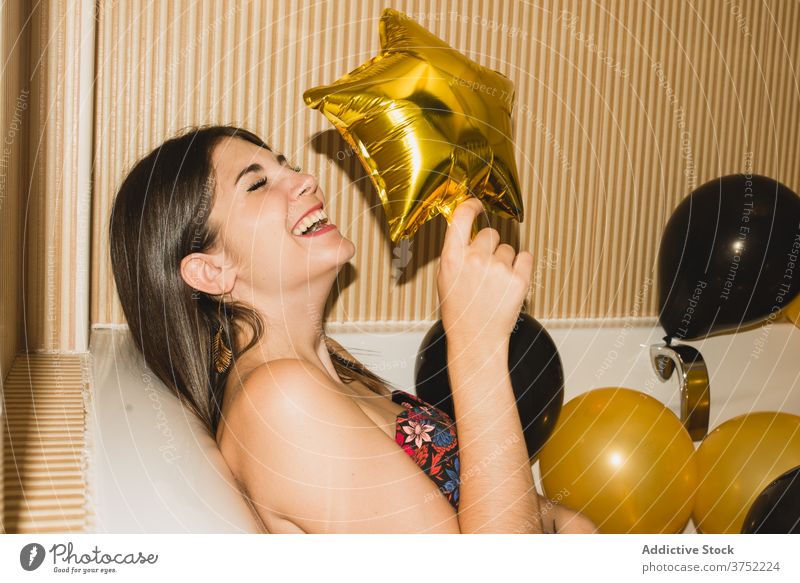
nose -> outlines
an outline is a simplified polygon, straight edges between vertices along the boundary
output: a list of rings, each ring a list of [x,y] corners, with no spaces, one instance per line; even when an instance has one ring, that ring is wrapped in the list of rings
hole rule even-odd
[[[314,193],[318,187],[318,183],[315,177],[309,174],[299,174],[298,177],[299,182],[297,187],[296,194],[297,198]]]

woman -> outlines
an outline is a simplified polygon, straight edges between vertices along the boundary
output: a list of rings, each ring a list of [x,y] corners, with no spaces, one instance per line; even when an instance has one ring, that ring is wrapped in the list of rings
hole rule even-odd
[[[458,427],[443,413],[403,391],[390,391],[385,383],[325,335],[321,315],[339,270],[356,252],[325,212],[325,198],[314,177],[293,167],[254,134],[239,128],[215,126],[193,129],[165,142],[133,167],[116,195],[110,223],[111,257],[118,292],[132,334],[150,367],[205,423],[245,495],[269,532],[347,533],[352,532],[592,532],[593,526],[586,518],[536,495],[507,368],[509,336],[530,283],[533,256],[500,243],[497,231],[485,228],[470,242],[470,227],[482,204],[474,200],[459,205],[446,236],[437,282],[448,345],[448,360]]]

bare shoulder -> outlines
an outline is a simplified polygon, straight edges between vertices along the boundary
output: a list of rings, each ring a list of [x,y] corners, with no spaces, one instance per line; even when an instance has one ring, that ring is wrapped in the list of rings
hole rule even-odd
[[[226,427],[219,447],[243,495],[268,532],[281,533],[304,532],[301,526],[293,522],[280,504],[264,504],[264,500],[274,499],[277,503],[280,497],[273,494],[268,480],[264,480],[252,469],[268,465],[276,468],[286,462],[286,453],[294,448],[277,446],[282,440],[295,445],[299,435],[290,428],[304,426],[301,420],[302,412],[312,411],[320,402],[320,395],[329,402],[325,405],[336,415],[336,409],[346,404],[334,394],[332,381],[323,372],[306,362],[298,359],[279,359],[262,364],[248,374],[242,381],[241,387],[227,408],[223,422]],[[272,439],[264,440],[267,433]],[[273,447],[265,447],[272,441]]]
[[[230,433],[229,456],[235,458],[232,469],[251,494],[257,511],[267,523],[273,518],[286,520],[306,532],[458,532],[457,518],[449,504],[411,458],[371,420],[351,397],[343,392],[326,371],[300,360],[287,359],[272,361],[254,370],[245,380],[241,389],[230,405],[226,420]]]
[[[228,407],[225,418],[228,443],[224,445],[229,465],[239,479],[245,480],[247,468],[252,466],[254,457],[276,461],[288,450],[299,447],[313,447],[318,435],[311,429],[326,420],[351,418],[361,410],[354,401],[340,390],[326,372],[303,360],[286,358],[270,361],[257,367],[244,378],[240,389]],[[263,440],[267,432],[273,440],[283,441],[286,447],[266,448]]]
[[[351,401],[336,386],[335,382],[321,369],[305,361],[298,359],[278,359],[261,365],[254,369],[243,381],[242,388],[231,406],[231,410],[238,410],[239,415],[247,415],[264,411],[294,415],[301,410],[308,411],[323,404],[336,407],[346,407]]]
[[[259,365],[239,380],[240,385],[223,411],[223,422],[226,427],[226,433],[236,432],[241,433],[242,428],[253,422],[258,421],[259,413],[266,407],[284,407],[288,399],[297,397],[295,386],[304,386],[313,373],[310,366],[298,359],[279,359]]]

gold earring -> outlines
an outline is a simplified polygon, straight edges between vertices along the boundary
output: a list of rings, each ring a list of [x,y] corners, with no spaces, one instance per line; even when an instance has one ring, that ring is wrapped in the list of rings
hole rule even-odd
[[[213,337],[212,348],[212,358],[216,372],[220,374],[224,373],[230,365],[232,358],[232,351],[225,343],[223,339],[223,326],[221,323]],[[219,317],[220,310],[224,301],[220,301],[218,305],[218,320],[221,321]]]

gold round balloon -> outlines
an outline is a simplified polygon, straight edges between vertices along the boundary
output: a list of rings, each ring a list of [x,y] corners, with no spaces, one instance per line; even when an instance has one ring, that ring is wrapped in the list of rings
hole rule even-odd
[[[777,412],[757,412],[739,416],[725,422],[708,434],[699,447],[695,455],[698,474],[698,484],[692,516],[697,529],[703,533],[732,534],[741,532],[748,511],[760,493],[772,482],[785,472],[800,465],[800,416]]]
[[[783,313],[795,326],[800,327],[800,296],[798,296],[793,300],[783,309]]]
[[[565,505],[581,512],[594,521],[602,533],[680,533],[689,520],[696,483],[692,440],[677,416],[659,401],[641,392],[624,388],[611,387],[592,390],[578,396],[564,405],[553,433],[538,456],[545,494],[551,497],[559,493]]]
[[[508,78],[469,59],[402,13],[387,8],[382,14],[379,26],[381,53],[331,84],[309,89],[303,95],[306,104],[321,111],[351,146],[369,175],[380,197],[388,220],[390,237],[393,242],[412,236],[422,224],[441,213],[449,222],[456,206],[471,195],[479,198],[487,209],[501,216],[523,222],[523,208],[511,134],[511,114],[514,98],[514,86]]]

